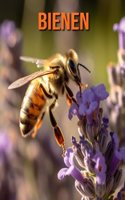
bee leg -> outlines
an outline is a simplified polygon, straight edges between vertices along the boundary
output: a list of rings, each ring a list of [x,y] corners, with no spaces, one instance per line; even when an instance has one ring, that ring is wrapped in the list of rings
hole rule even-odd
[[[52,112],[52,110],[55,106],[56,100],[56,98],[53,103],[50,105],[49,110],[50,121],[54,130],[54,133],[57,144],[61,147],[62,147],[63,151],[63,155],[64,155],[65,149],[64,141],[64,137],[62,132],[58,125],[57,124],[56,120]]]
[[[88,88],[88,84],[84,83],[81,83],[80,85],[81,89],[85,89]]]
[[[68,106],[71,106],[72,102],[72,100],[66,92],[66,101]]]
[[[36,124],[34,128],[34,130],[32,134],[32,138],[35,138],[38,132],[38,129],[41,127],[43,119],[45,115],[45,112],[43,112],[41,117],[38,119]]]
[[[80,95],[81,98],[82,94],[82,88],[83,90],[86,89],[88,86],[88,84],[84,83],[80,83],[77,85],[79,85]]]
[[[69,100],[71,101],[69,102],[73,102],[77,104],[78,107],[78,104],[75,98],[74,97],[72,90],[66,85],[68,84],[65,84],[65,86]]]

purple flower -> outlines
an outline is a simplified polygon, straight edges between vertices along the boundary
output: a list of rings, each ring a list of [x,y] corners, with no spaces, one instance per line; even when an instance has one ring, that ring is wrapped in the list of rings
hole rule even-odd
[[[103,185],[105,184],[106,176],[106,168],[107,168],[106,166],[105,159],[101,152],[100,151],[98,147],[96,150],[96,152],[92,160],[95,162],[95,168],[96,180],[97,184]]]
[[[125,17],[124,17],[120,20],[119,24],[114,24],[113,29],[113,30],[118,32],[119,42],[119,49],[125,49]]]
[[[92,87],[92,89],[97,98],[98,102],[99,101],[106,99],[109,95],[108,92],[107,92],[105,87],[104,84],[102,84]]]
[[[12,48],[16,45],[17,41],[20,41],[21,37],[21,33],[17,30],[15,25],[13,21],[9,21],[7,20],[3,22],[0,27],[0,39],[2,44],[6,45],[10,48]]]
[[[125,147],[121,147],[119,151],[119,155],[122,161],[125,163]]]
[[[7,21],[7,20],[3,22],[0,28],[0,35],[1,39],[6,40],[8,40],[10,36],[10,35],[14,33],[16,29],[14,22],[10,21]]]
[[[85,151],[84,160],[84,164],[87,171],[93,172],[94,167],[93,164],[92,158],[92,154],[87,148]]]
[[[86,140],[81,137],[80,138],[80,142],[79,142],[81,145],[81,150],[85,156],[86,155],[93,156],[93,152],[91,144]]]
[[[2,155],[3,154],[8,155],[12,153],[13,145],[11,139],[7,133],[1,132],[0,133],[0,154]]]
[[[80,144],[77,142],[75,137],[73,135],[72,137],[72,143],[76,148],[80,148]]]
[[[77,104],[73,102],[69,110],[68,117],[70,120],[72,119],[73,115],[76,115],[79,119],[80,117],[78,110],[78,105]],[[80,92],[77,92],[76,97],[77,102],[80,106],[80,104],[82,100]]]
[[[113,133],[112,138],[114,142],[115,147],[114,151],[115,157],[118,159],[116,160],[123,161],[125,162],[125,148],[123,145],[120,149],[119,146],[119,139],[117,134],[115,133]]]
[[[74,154],[72,149],[70,148],[68,148],[65,154],[64,158],[64,162],[67,167],[68,168],[63,168],[58,172],[58,176],[57,174],[59,180],[62,180],[65,176],[70,175],[76,180],[80,182],[82,184],[84,184],[85,180],[80,171],[74,164],[73,160]]]
[[[75,180],[76,188],[83,197],[87,197],[89,199],[110,199],[111,195],[115,199],[114,192],[118,193],[118,187],[121,180],[121,189],[123,184],[122,178],[122,170],[121,165],[125,160],[125,147],[119,147],[119,141],[118,137],[116,133],[110,131],[109,126],[109,119],[103,116],[103,111],[100,107],[100,102],[108,97],[108,92],[103,84],[100,84],[84,90],[81,94],[78,91],[76,98],[77,104],[73,103],[69,111],[70,119],[74,114],[79,118],[78,131],[80,138],[79,142],[72,135],[72,141],[73,147],[67,150],[64,160],[67,167],[60,170],[58,174],[58,179],[63,179],[67,175],[71,175]],[[77,167],[75,165],[77,162]]]
[[[102,84],[95,86],[89,89],[86,89],[82,94],[82,101],[79,106],[79,113],[80,115],[84,115],[88,116],[92,115],[95,110],[99,111],[98,110],[99,106],[101,100],[103,100],[107,98],[108,96],[108,92],[106,90],[104,85]]]
[[[101,101],[107,98],[108,96],[108,92],[106,90],[104,85],[102,84],[95,86],[89,89],[87,89],[83,91],[81,96],[80,97],[80,93],[79,91],[76,95],[76,99],[79,106],[78,108],[77,104],[73,103],[70,108],[69,113],[69,119],[70,119],[74,116],[72,115],[77,115],[78,118],[80,118],[80,116],[85,116],[91,119],[91,116],[96,109],[98,111],[99,106],[100,102]]]
[[[97,102],[94,94],[92,90],[90,89],[88,89],[86,90],[82,93],[82,101],[80,105],[79,106],[79,114],[82,115],[89,115],[93,113],[98,106],[98,104],[99,106],[98,101]]]
[[[73,103],[70,108],[69,111],[68,118],[71,120],[73,116],[73,115],[77,115],[79,118],[78,107],[76,104],[77,103]]]
[[[74,165],[73,158],[74,154],[73,156],[73,152],[72,148],[68,148],[65,154],[64,158],[64,162],[67,167],[71,167],[69,166]]]

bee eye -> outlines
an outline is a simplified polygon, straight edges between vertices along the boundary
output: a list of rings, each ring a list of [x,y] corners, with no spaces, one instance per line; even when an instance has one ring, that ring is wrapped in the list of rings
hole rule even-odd
[[[77,72],[75,62],[74,64],[73,60],[69,59],[68,63],[70,70],[73,74],[76,74]]]

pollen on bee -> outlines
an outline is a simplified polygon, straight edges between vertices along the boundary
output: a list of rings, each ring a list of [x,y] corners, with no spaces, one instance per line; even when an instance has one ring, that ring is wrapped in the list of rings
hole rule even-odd
[[[41,30],[52,30],[56,31],[65,30],[69,30],[67,31],[74,30],[76,31],[81,30],[89,30],[90,26],[90,21],[89,12],[84,13],[84,12],[66,12],[68,13],[62,12],[55,12],[51,13],[39,12],[38,15],[38,29]]]

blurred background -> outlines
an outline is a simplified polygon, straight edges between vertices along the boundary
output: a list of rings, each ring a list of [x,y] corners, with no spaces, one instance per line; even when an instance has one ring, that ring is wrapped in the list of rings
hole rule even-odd
[[[78,52],[80,62],[87,66],[91,71],[91,75],[82,69],[81,71],[82,81],[90,84],[104,83],[108,88],[107,71],[106,67],[110,61],[117,62],[117,54],[118,44],[117,33],[112,32],[112,27],[114,23],[119,22],[122,17],[125,16],[125,0],[119,0],[112,1],[104,0],[88,0],[84,1],[80,0],[32,0],[21,0],[5,1],[1,0],[0,9],[0,91],[1,95],[0,102],[0,185],[0,200],[41,200],[54,200],[63,199],[67,200],[71,199],[75,200],[80,198],[74,188],[73,182],[70,177],[61,182],[57,178],[57,173],[60,168],[64,166],[61,151],[58,147],[54,139],[48,116],[47,114],[38,135],[34,141],[30,138],[26,139],[22,139],[20,134],[18,122],[21,103],[27,86],[11,91],[7,89],[10,83],[21,77],[31,73],[37,70],[36,66],[29,64],[20,62],[19,57],[22,55],[40,58],[47,58],[57,52],[64,54],[68,49],[73,48]],[[61,11],[70,12],[74,11],[83,12],[89,11],[90,15],[90,31],[64,31],[60,32],[46,31],[38,31],[37,24],[38,11],[48,12]],[[59,125],[64,133],[66,141],[66,148],[71,144],[71,135],[77,135],[77,121],[75,118],[70,122],[67,117],[68,109],[64,96],[59,99],[59,105],[54,111],[54,113]],[[71,87],[75,95],[78,88],[71,82]]]

